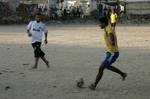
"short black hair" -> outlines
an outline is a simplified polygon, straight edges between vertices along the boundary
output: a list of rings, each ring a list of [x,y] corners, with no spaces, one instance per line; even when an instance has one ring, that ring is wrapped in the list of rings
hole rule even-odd
[[[100,18],[99,16],[99,21],[100,23],[104,23],[108,25],[108,18],[105,16],[101,16]]]

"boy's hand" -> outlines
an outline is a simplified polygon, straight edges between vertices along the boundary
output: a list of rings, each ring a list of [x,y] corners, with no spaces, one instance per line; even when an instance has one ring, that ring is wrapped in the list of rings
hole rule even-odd
[[[44,42],[46,45],[48,43],[47,39],[45,39]]]
[[[31,37],[32,35],[30,32],[30,30],[27,30],[28,36]]]
[[[28,33],[28,36],[31,37],[33,35],[30,33]]]

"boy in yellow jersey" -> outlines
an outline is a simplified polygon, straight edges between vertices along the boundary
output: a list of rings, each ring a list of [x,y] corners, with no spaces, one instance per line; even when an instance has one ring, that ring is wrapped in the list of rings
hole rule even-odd
[[[115,31],[116,21],[117,23],[117,17],[118,17],[114,10],[113,9],[110,16],[111,26]]]
[[[103,71],[106,69],[110,70],[121,75],[122,79],[122,80],[126,80],[125,79],[127,76],[127,74],[125,73],[113,66],[112,65],[117,59],[119,56],[119,51],[117,43],[117,39],[114,29],[111,28],[111,26],[109,26],[109,22],[107,18],[105,17],[101,17],[100,19],[99,17],[100,26],[103,30],[104,28],[105,34],[104,32],[104,37],[107,48],[106,56],[104,60],[100,66],[98,74],[97,74],[95,82],[89,86],[90,89],[95,90],[96,87],[98,83],[102,77],[103,75]]]

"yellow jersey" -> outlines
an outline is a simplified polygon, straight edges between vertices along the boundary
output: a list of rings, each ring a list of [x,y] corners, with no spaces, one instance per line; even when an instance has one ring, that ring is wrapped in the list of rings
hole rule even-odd
[[[119,51],[118,47],[116,34],[114,30],[109,26],[108,25],[105,29],[104,37],[107,49],[108,52],[118,52]],[[115,40],[114,45],[111,44],[110,39],[110,34],[112,34],[113,35]]]
[[[112,13],[110,17],[111,21],[111,23],[116,23],[117,19],[117,14],[115,12],[114,14]]]

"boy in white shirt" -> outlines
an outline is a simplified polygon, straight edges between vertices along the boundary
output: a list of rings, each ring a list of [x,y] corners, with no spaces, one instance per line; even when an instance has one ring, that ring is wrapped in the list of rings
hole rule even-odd
[[[45,24],[41,22],[42,15],[39,13],[37,13],[35,17],[35,21],[31,21],[27,26],[27,32],[29,37],[32,37],[32,45],[34,49],[35,63],[35,65],[31,68],[35,69],[37,68],[39,59],[40,58],[45,62],[47,67],[49,68],[49,62],[45,57],[44,58],[45,54],[41,49],[41,47],[43,32],[45,36],[45,38],[44,43],[47,44],[48,42],[47,40],[48,30]]]

